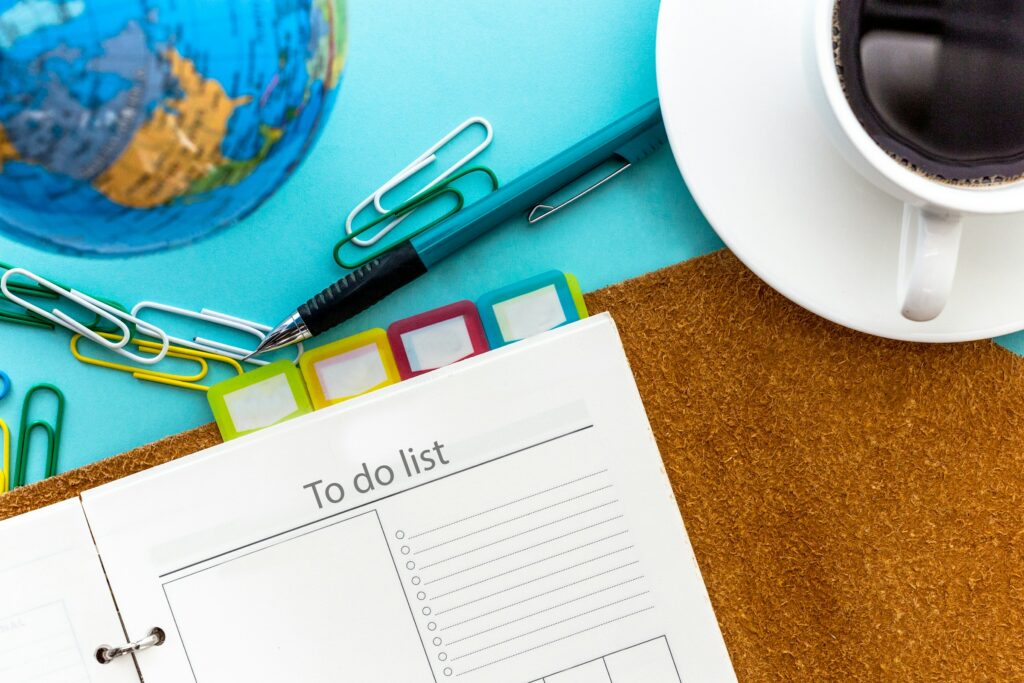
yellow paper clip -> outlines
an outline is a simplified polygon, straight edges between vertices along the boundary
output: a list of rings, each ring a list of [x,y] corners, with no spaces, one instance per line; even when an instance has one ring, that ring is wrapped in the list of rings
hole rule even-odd
[[[199,371],[193,374],[174,374],[145,369],[86,356],[79,351],[78,344],[83,335],[76,335],[71,338],[70,345],[71,353],[78,361],[92,365],[129,373],[136,379],[193,390],[206,392],[210,388],[198,382],[206,377],[209,371],[208,360],[221,362],[233,368],[239,375],[243,373],[242,367],[236,360],[217,354],[171,345],[167,351],[167,356],[196,362],[199,366]],[[142,352],[155,354],[161,351],[163,344],[135,338],[130,342]],[[103,337],[116,338],[115,334],[100,333]]]
[[[0,433],[2,433],[2,463],[3,467],[0,471],[0,493],[4,493],[10,490],[10,431],[8,426],[4,420],[0,419]]]

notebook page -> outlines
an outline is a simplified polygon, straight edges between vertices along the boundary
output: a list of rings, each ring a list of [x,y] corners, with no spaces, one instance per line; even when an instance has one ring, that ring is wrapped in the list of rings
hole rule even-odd
[[[73,499],[0,522],[0,681],[7,683],[140,683],[131,657],[100,666],[93,655],[98,646],[110,643],[122,644],[125,638],[79,500]]]
[[[439,682],[543,681],[662,682],[735,680],[732,669],[613,322],[600,315],[86,493],[83,501],[126,623],[134,631],[164,625],[169,642],[139,657],[147,683],[321,681]]]

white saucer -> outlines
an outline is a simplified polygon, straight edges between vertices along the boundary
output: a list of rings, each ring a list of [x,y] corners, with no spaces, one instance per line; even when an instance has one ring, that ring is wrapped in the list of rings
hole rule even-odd
[[[929,323],[912,323],[900,315],[896,288],[902,205],[870,184],[849,166],[830,142],[812,98],[809,37],[812,0],[785,0],[781,2],[712,0],[662,0],[657,41],[657,74],[663,113],[673,152],[688,186],[707,219],[731,250],[756,274],[792,301],[834,322],[866,333],[897,339],[926,342],[968,341],[1024,330],[1024,218],[968,218],[965,222],[961,253],[953,293],[943,314]]]

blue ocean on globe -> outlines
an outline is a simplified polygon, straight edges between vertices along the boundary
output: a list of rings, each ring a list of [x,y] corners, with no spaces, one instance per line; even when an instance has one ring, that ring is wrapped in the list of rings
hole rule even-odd
[[[142,253],[191,242],[252,212],[287,179],[318,136],[335,100],[346,57],[345,0],[0,0],[0,233],[56,251],[112,256]]]

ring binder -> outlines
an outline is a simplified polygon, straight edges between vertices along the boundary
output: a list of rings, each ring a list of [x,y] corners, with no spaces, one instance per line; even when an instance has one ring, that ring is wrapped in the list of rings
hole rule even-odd
[[[154,627],[148,635],[140,639],[122,646],[117,646],[101,645],[96,651],[96,658],[101,664],[105,664],[109,663],[115,659],[123,656],[143,651],[150,648],[160,646],[165,642],[166,638],[165,632],[160,627]]]

